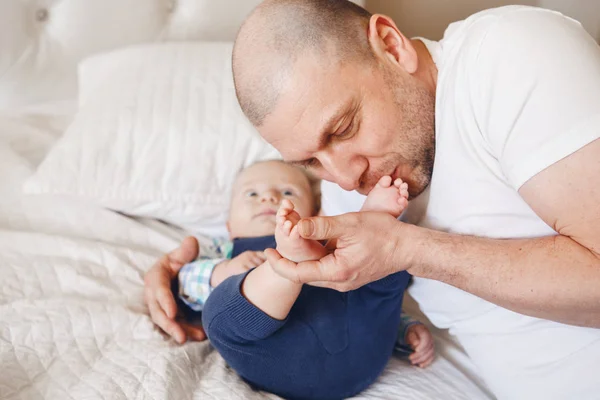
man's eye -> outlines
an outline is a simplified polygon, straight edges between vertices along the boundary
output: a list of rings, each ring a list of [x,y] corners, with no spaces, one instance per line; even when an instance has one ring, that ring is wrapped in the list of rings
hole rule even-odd
[[[304,167],[306,168],[315,167],[319,165],[319,161],[315,158],[310,158],[304,163]]]
[[[354,118],[350,123],[342,132],[337,134],[336,137],[339,139],[343,139],[347,137],[353,132],[354,124]]]
[[[255,191],[249,191],[247,192],[246,193],[246,197],[254,197],[258,196],[258,193]]]

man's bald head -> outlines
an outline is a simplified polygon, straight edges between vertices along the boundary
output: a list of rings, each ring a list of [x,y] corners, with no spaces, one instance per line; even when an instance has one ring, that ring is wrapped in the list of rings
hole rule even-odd
[[[366,36],[371,14],[359,6],[346,0],[267,0],[255,9],[242,26],[237,36],[233,52],[233,71],[236,93],[243,112],[255,126],[259,127],[277,103],[279,96],[291,74],[297,60],[310,52],[316,52],[324,62],[343,62],[374,59]]]

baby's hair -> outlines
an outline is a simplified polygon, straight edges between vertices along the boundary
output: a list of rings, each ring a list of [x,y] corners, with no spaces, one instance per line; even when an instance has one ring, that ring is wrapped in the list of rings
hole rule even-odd
[[[244,168],[245,169],[258,164],[269,162],[278,162],[292,167],[297,169],[303,173],[307,177],[313,196],[313,215],[318,215],[321,209],[321,180],[316,177],[304,168],[287,163],[280,159],[268,159],[255,162],[249,165]]]

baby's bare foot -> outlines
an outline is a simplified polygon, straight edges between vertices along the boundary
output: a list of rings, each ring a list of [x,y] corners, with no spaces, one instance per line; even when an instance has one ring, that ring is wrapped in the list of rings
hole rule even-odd
[[[379,211],[386,212],[396,217],[400,216],[400,215],[408,205],[408,185],[399,178],[394,181],[392,186],[392,178],[389,176],[383,176],[369,193],[361,211]]]
[[[276,217],[276,227],[275,236],[277,244],[277,251],[284,257],[295,262],[300,262],[310,260],[316,260],[322,258],[326,253],[324,246],[317,241],[304,239],[299,234],[297,224],[301,218],[299,214],[294,210],[294,206],[292,202],[286,199],[281,204]]]

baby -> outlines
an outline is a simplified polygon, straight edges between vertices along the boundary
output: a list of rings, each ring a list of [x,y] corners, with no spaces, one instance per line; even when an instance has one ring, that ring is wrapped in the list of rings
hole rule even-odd
[[[394,350],[410,349],[412,362],[422,367],[429,365],[433,358],[433,339],[424,325],[401,315],[402,298],[410,276],[405,272],[397,273],[353,291],[341,293],[334,290],[294,283],[278,275],[265,260],[262,250],[275,247],[281,255],[296,262],[322,258],[328,251],[322,243],[300,238],[296,225],[301,218],[316,215],[319,209],[319,202],[308,177],[301,169],[278,161],[256,163],[241,172],[234,185],[228,228],[232,241],[217,243],[214,259],[201,259],[183,267],[178,276],[180,298],[193,310],[202,311],[202,322],[210,342],[238,374],[255,387],[288,398],[332,399],[353,396],[371,385],[383,370]],[[384,176],[368,195],[361,211],[386,211],[397,218],[407,205],[407,185]]]

